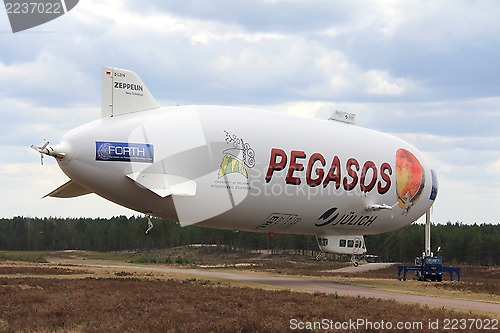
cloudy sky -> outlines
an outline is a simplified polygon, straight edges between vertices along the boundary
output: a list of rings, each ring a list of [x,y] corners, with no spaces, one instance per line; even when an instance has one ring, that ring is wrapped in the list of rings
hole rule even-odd
[[[335,109],[356,113],[358,125],[393,134],[417,146],[429,159],[438,173],[440,187],[433,214],[433,222],[500,223],[500,33],[500,1],[412,1],[214,0],[128,1],[82,0],[73,10],[58,19],[24,32],[12,34],[5,10],[0,9],[0,217],[25,216],[75,216],[106,217],[133,212],[94,196],[73,199],[39,198],[68,180],[52,158],[46,158],[43,167],[36,153],[27,147],[46,139],[54,143],[69,129],[100,117],[101,65],[132,69],[138,73],[161,105],[186,104],[216,104],[251,106],[325,119]]]

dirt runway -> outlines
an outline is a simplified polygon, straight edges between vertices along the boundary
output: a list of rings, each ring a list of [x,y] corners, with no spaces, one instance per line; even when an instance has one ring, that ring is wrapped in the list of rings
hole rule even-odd
[[[305,291],[328,293],[332,294],[336,293],[342,296],[347,296],[376,298],[401,302],[442,307],[493,313],[500,314],[500,304],[449,298],[419,295],[415,295],[390,291],[383,291],[368,287],[360,286],[337,282],[325,279],[309,277],[293,277],[270,275],[260,273],[244,272],[230,272],[201,269],[191,269],[185,268],[142,266],[122,265],[114,263],[65,260],[62,262],[58,260],[58,264],[76,264],[80,266],[133,270],[145,272],[152,272],[178,274],[182,274],[204,278],[224,279],[231,281],[237,281],[274,287],[279,287]]]

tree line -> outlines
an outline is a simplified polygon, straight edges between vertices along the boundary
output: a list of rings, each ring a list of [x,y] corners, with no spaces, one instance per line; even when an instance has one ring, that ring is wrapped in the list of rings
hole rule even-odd
[[[142,250],[173,247],[192,244],[212,244],[231,250],[249,251],[265,249],[286,250],[314,256],[320,252],[314,236],[289,235],[243,232],[212,229],[194,226],[182,227],[177,223],[160,219],[153,219],[154,227],[148,236],[143,233],[147,227],[147,218],[138,216],[118,216],[107,219],[75,218],[42,218],[16,217],[9,219],[0,219],[0,250],[31,251],[51,251],[72,249],[104,251]],[[433,225],[431,235],[432,250],[436,253],[442,255],[447,264],[492,265],[500,265],[500,225],[482,224],[469,225],[450,223]],[[393,232],[365,237],[368,253],[379,256],[382,261],[410,262],[424,250],[424,224],[414,224]]]

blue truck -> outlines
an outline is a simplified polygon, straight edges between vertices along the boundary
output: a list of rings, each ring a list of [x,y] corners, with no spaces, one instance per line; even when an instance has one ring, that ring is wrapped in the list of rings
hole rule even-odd
[[[460,268],[456,267],[447,267],[443,266],[442,256],[430,256],[416,257],[414,266],[398,266],[398,280],[406,280],[406,273],[409,271],[414,271],[418,281],[434,281],[441,282],[443,278],[443,273],[446,272],[450,273],[450,280],[453,280],[453,274],[456,273],[458,281],[460,281]]]

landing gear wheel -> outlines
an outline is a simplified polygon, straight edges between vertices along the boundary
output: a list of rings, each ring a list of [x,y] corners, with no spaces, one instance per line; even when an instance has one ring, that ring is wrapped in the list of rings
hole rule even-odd
[[[353,261],[354,267],[358,267],[359,265],[360,256],[356,255],[353,255],[351,258],[352,263]]]

